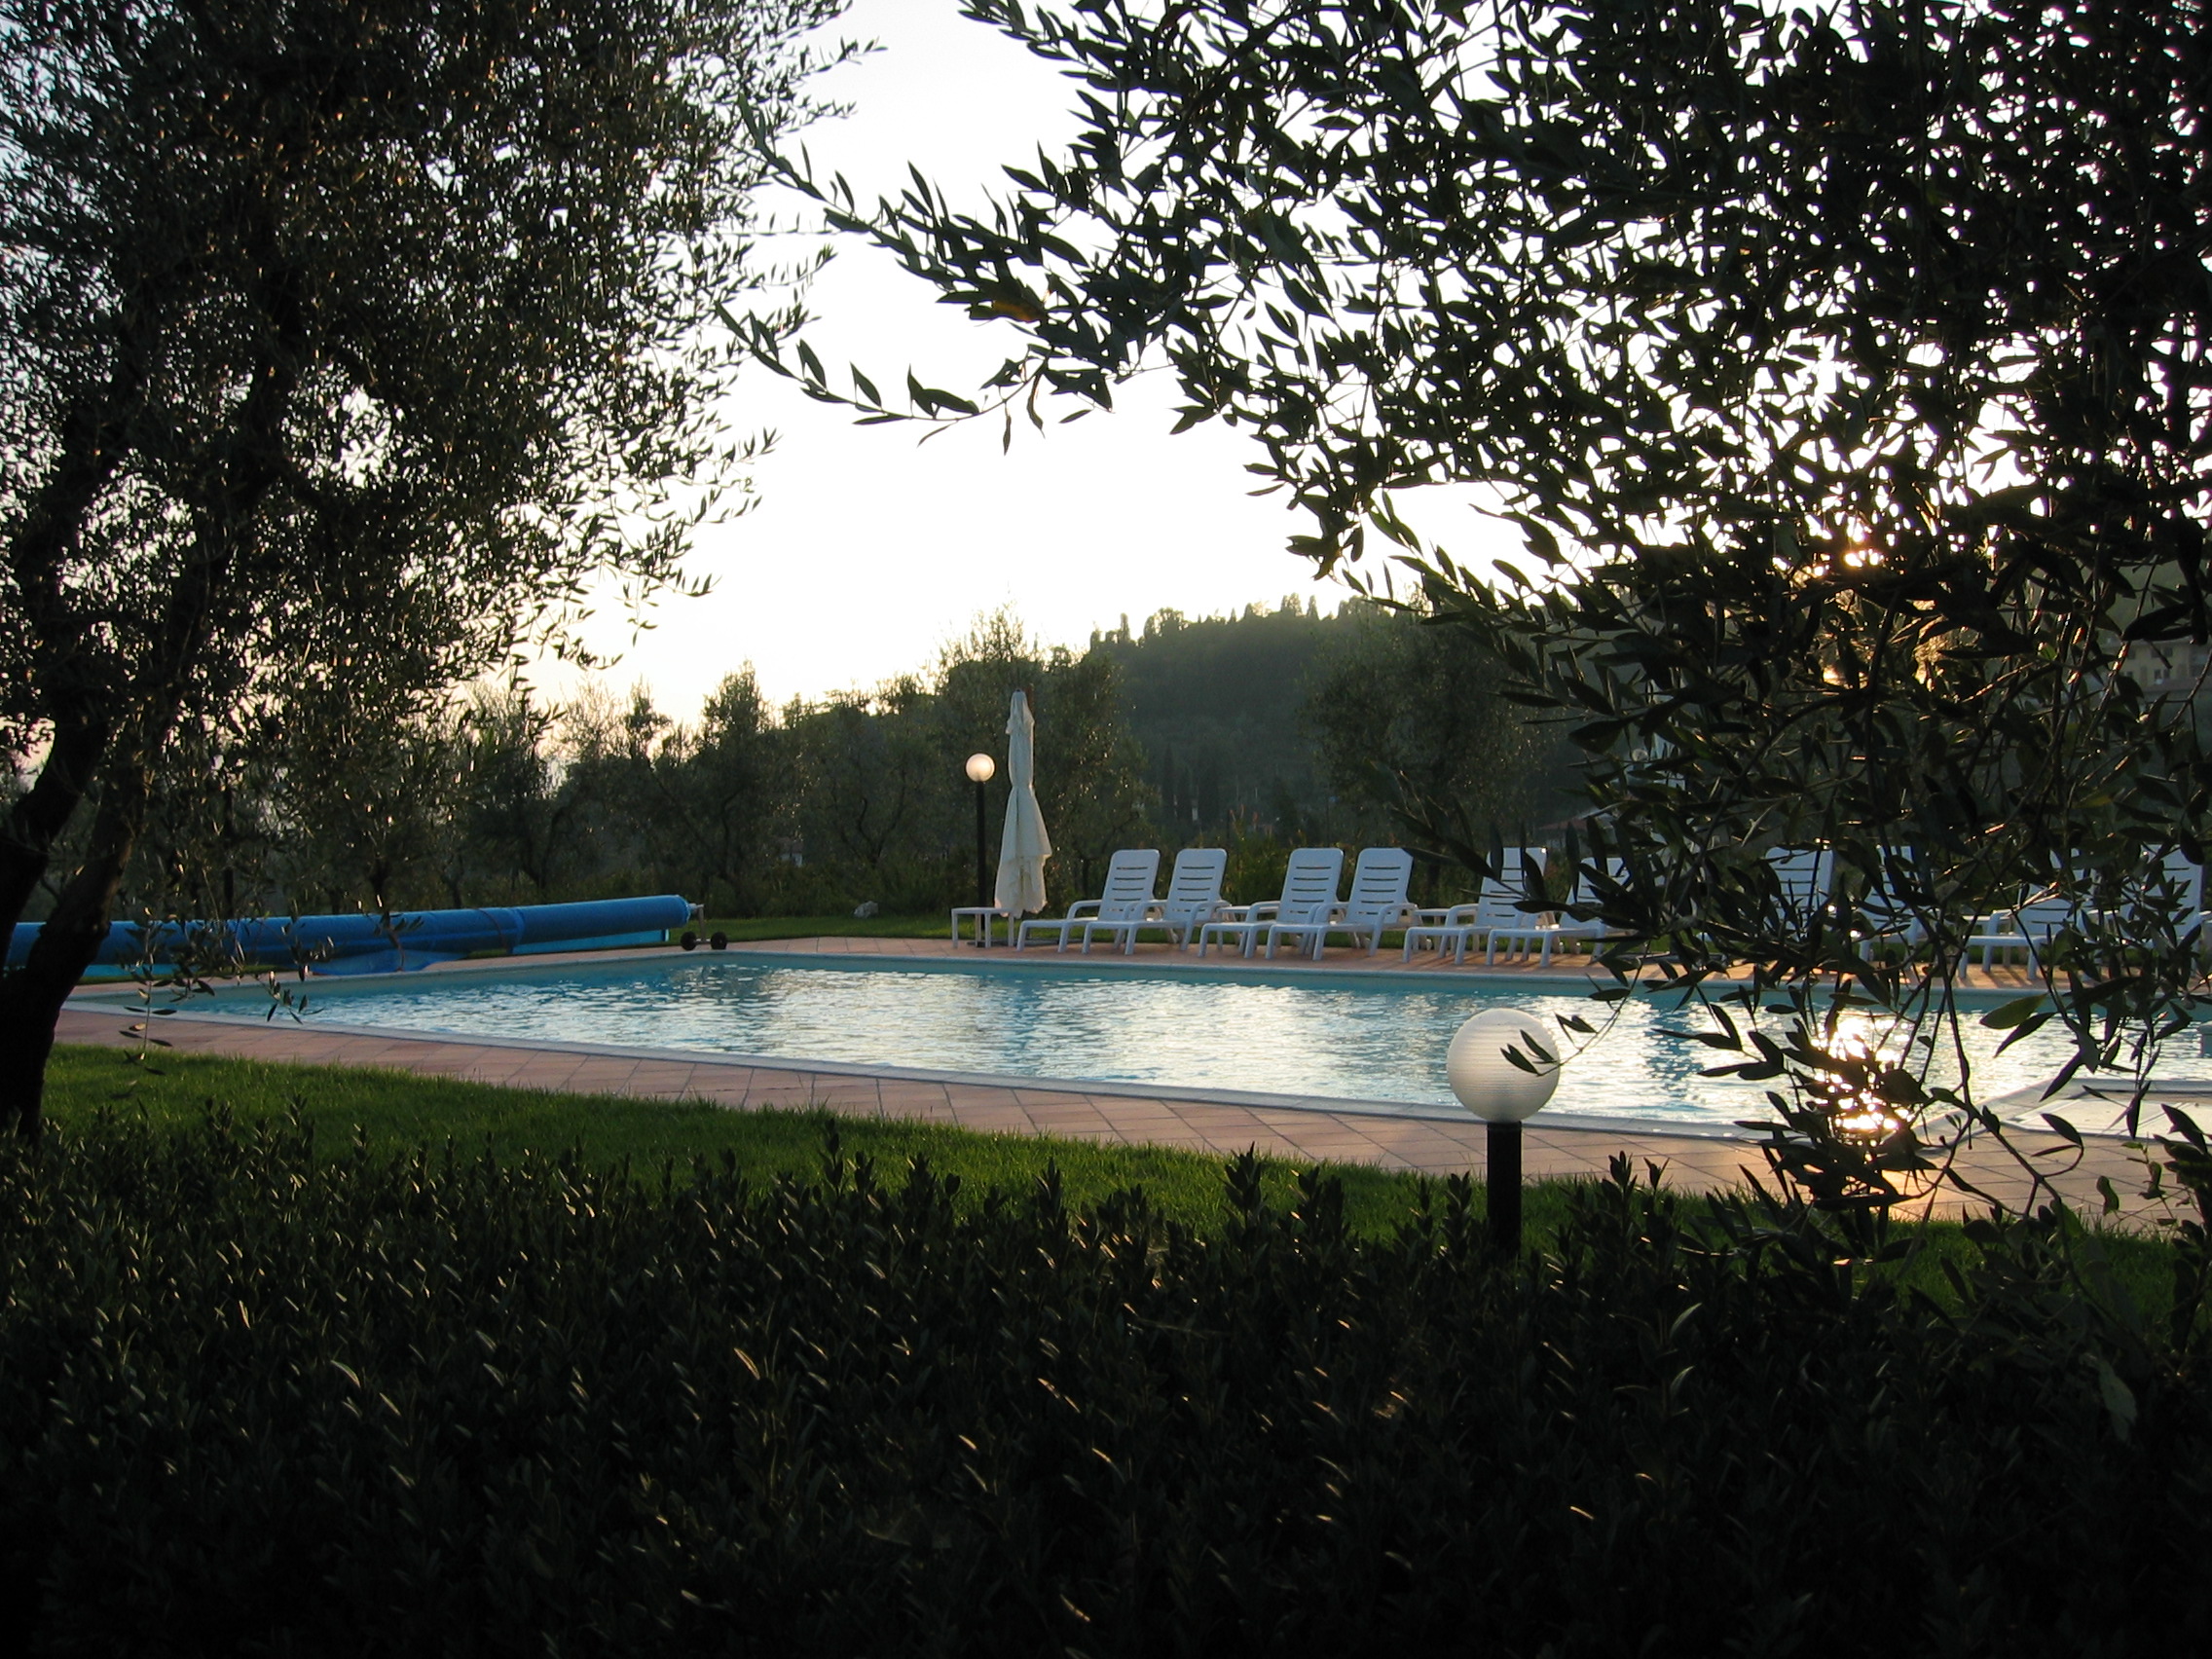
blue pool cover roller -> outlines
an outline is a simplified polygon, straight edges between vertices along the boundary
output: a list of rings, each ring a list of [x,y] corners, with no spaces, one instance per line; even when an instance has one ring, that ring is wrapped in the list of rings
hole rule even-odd
[[[303,963],[317,975],[357,975],[411,970],[485,951],[518,954],[659,942],[693,917],[693,906],[680,896],[661,896],[526,906],[272,918],[214,924],[197,921],[113,924],[93,966],[112,970],[148,962],[172,962],[188,940],[214,945],[212,954],[224,962],[281,968]],[[7,964],[21,965],[41,928],[31,923],[15,928]]]

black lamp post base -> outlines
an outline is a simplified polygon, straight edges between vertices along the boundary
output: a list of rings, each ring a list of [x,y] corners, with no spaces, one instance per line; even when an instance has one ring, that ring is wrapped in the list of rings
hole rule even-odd
[[[975,786],[976,807],[976,903],[979,907],[988,905],[993,902],[987,889],[986,870],[986,800],[984,781],[977,780]],[[991,920],[987,915],[979,919],[977,948],[988,946]]]
[[[1493,1247],[1502,1254],[1519,1255],[1522,1245],[1523,1125],[1519,1121],[1490,1121],[1487,1125],[1487,1170],[1489,1237]]]

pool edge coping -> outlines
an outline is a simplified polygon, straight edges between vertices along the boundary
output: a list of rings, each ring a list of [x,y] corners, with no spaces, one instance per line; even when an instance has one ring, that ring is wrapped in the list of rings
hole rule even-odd
[[[1124,1082],[989,1074],[629,1045],[584,1043],[333,1022],[302,1022],[297,1029],[329,1036],[570,1054],[581,1057],[662,1062],[859,1079],[1073,1094],[1095,1098],[1117,1098],[1473,1125],[1484,1122],[1466,1110],[1430,1103],[1382,1101]],[[1756,1144],[1756,1134],[1737,1128],[1595,1114],[1563,1114],[1530,1120],[1531,1126],[1546,1132],[1570,1131],[1609,1135],[1669,1136],[1740,1145]],[[268,1022],[248,1017],[177,1010],[162,1017],[230,1029],[255,1029]]]

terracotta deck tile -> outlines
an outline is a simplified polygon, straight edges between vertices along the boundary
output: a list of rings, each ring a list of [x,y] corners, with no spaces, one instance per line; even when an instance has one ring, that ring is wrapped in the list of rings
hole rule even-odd
[[[880,1102],[879,1085],[874,1080],[844,1077],[819,1077],[814,1080],[813,1094],[825,1104],[865,1097],[872,1105]]]
[[[726,1081],[709,1076],[695,1080],[681,1097],[687,1101],[728,1109],[745,1109],[747,1091],[744,1083]]]
[[[1009,1089],[1023,1105],[1055,1106],[1070,1104],[1088,1104],[1088,1096],[1078,1091],[1055,1088],[1039,1088],[1015,1085]]]
[[[1316,1117],[1308,1123],[1276,1124],[1272,1126],[1282,1132],[1294,1134],[1297,1138],[1318,1142],[1354,1142],[1365,1145],[1379,1144],[1359,1123]]]
[[[1262,1126],[1261,1120],[1251,1109],[1237,1105],[1216,1105],[1178,1101],[1173,1103],[1177,1116],[1187,1122],[1202,1122],[1213,1132],[1248,1132],[1257,1130]]]
[[[1358,1140],[1340,1143],[1313,1143],[1316,1156],[1323,1157],[1333,1161],[1347,1163],[1368,1163],[1377,1162],[1393,1155],[1391,1149],[1367,1140]]]
[[[1058,1096],[1042,1099],[1019,1099],[1018,1104],[1027,1112],[1042,1119],[1096,1120],[1105,1118],[1108,1114],[1096,1106],[1078,1097]]]
[[[1038,1117],[1032,1114],[1028,1120],[1034,1132],[1050,1136],[1085,1134],[1102,1132],[1119,1136],[1120,1133],[1108,1120],[1094,1115],[1083,1117]]]
[[[641,1072],[644,1061],[590,1056],[578,1058],[574,1075],[595,1080],[605,1079],[616,1083],[626,1083]]]
[[[1374,1121],[1363,1128],[1363,1132],[1370,1141],[1380,1148],[1394,1150],[1447,1146],[1463,1150],[1480,1149],[1485,1142],[1480,1132],[1470,1135],[1446,1130],[1437,1125]]]
[[[772,1074],[756,1074],[747,1077],[743,1083],[730,1086],[739,1104],[749,1109],[796,1109],[804,1106],[811,1095],[811,1090],[793,1087],[771,1080]]]
[[[937,1096],[886,1096],[880,1102],[881,1108],[888,1116],[920,1118],[941,1111],[951,1111],[950,1103]]]
[[[1164,1120],[1174,1117],[1173,1108],[1168,1102],[1155,1098],[1118,1094],[1099,1093],[1077,1096],[1099,1109],[1134,1119]]]
[[[1376,1161],[1379,1150],[1366,1143],[1354,1142],[1331,1143],[1314,1141],[1300,1137],[1296,1143],[1301,1156],[1313,1161],[1335,1164],[1360,1164]]]
[[[1179,1119],[1134,1120],[1110,1112],[1103,1115],[1105,1120],[1113,1124],[1119,1132],[1133,1143],[1142,1143],[1165,1136],[1179,1134],[1185,1126]]]
[[[1179,1143],[1192,1137],[1227,1132],[1223,1125],[1205,1121],[1178,1118],[1136,1125],[1131,1132],[1142,1140],[1163,1144]],[[1239,1128],[1235,1132],[1244,1132]]]
[[[1146,1144],[1179,1145],[1207,1136],[1209,1131],[1206,1125],[1178,1119],[1172,1121],[1144,1124],[1130,1130],[1133,1140]]]
[[[576,1053],[545,1050],[521,1051],[525,1056],[522,1070],[539,1074],[558,1073],[565,1076],[579,1072],[588,1062],[590,1057]]]
[[[318,1047],[323,1053],[356,1063],[369,1056],[404,1055],[409,1047],[402,1042],[386,1038],[362,1036],[334,1036],[323,1038]]]

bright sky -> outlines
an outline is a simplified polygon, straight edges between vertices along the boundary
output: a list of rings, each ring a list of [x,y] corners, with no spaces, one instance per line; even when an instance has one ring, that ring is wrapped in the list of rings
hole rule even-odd
[[[664,712],[687,719],[721,677],[750,660],[773,702],[869,682],[927,664],[979,613],[1009,604],[1043,641],[1082,647],[1091,632],[1169,607],[1196,616],[1312,592],[1327,608],[1344,596],[1284,547],[1305,523],[1272,498],[1253,498],[1244,465],[1257,454],[1241,435],[1214,425],[1170,437],[1173,383],[1161,373],[1119,393],[1117,410],[1039,434],[1020,424],[1009,456],[996,426],[981,422],[919,442],[917,428],[853,425],[850,415],[806,399],[768,374],[748,376],[728,409],[734,428],[774,428],[778,445],[754,472],[760,502],[746,516],[701,534],[690,569],[718,584],[707,599],[663,601],[642,639],[611,605],[586,635],[596,649],[623,653],[609,677],[616,684],[645,679]],[[856,0],[838,32],[884,48],[826,81],[826,93],[854,107],[850,118],[814,127],[803,139],[821,171],[842,171],[866,202],[899,189],[910,162],[963,203],[980,205],[1002,165],[1021,165],[1074,134],[1069,98],[1052,68],[957,12],[956,0]],[[926,384],[967,391],[1013,350],[1005,326],[974,323],[882,255],[849,246],[814,284],[809,339],[836,378],[849,359],[890,388],[911,364]]]

